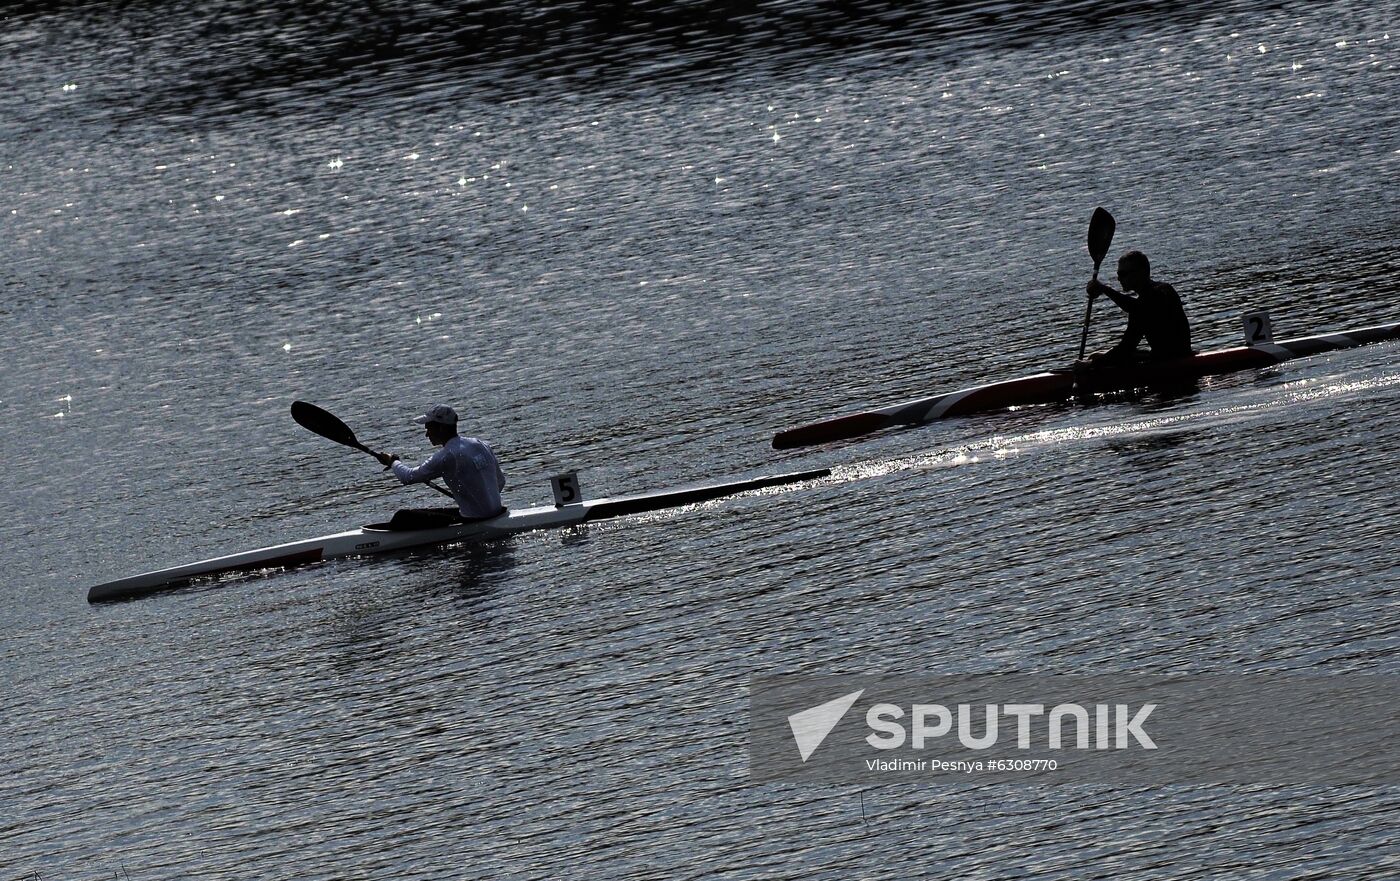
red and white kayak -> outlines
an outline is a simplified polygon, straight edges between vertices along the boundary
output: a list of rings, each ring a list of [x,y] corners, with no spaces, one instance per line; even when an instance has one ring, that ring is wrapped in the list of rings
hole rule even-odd
[[[1264,340],[1251,345],[1196,354],[1177,359],[1106,368],[1056,370],[927,397],[869,411],[846,415],[777,432],[771,446],[784,449],[854,438],[894,426],[922,424],[954,416],[1048,403],[1067,399],[1077,395],[1129,390],[1275,364],[1291,359],[1400,338],[1400,321],[1337,333],[1280,341]]]
[[[89,589],[88,602],[96,602],[135,598],[175,587],[194,579],[231,573],[292,567],[340,557],[366,555],[437,545],[480,542],[538,529],[559,528],[597,520],[693,504],[746,491],[816,479],[830,475],[829,469],[816,469],[724,483],[529,509],[506,513],[488,520],[435,528],[400,531],[387,529],[387,524],[377,524],[316,538],[302,540],[158,570],[97,585]]]

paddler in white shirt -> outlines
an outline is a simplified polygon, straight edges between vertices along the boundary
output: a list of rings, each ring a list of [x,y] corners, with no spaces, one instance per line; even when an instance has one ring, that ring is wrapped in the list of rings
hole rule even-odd
[[[423,415],[413,420],[425,427],[426,436],[433,445],[440,447],[430,458],[415,467],[401,461],[396,454],[386,453],[377,454],[377,458],[405,484],[424,482],[441,476],[457,503],[456,507],[396,511],[390,526],[401,529],[427,528],[493,518],[505,512],[500,493],[505,486],[505,478],[494,452],[488,444],[476,438],[459,436],[457,428],[458,416],[450,406],[434,405]]]

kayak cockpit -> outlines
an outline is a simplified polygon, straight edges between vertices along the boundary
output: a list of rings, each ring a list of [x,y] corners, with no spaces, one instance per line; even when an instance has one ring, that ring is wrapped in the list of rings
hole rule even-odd
[[[365,531],[386,532],[408,532],[488,524],[499,519],[509,517],[509,509],[503,506],[499,512],[488,517],[467,519],[460,517],[454,509],[448,508],[416,509],[403,509],[396,511],[388,522],[368,524],[362,527]]]

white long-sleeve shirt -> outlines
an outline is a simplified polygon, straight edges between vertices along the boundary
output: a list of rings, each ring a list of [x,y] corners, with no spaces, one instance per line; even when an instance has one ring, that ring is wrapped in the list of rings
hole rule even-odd
[[[470,519],[492,517],[503,509],[500,492],[505,487],[505,478],[494,453],[488,444],[478,439],[454,436],[427,460],[415,467],[401,461],[394,462],[392,468],[395,475],[405,484],[427,481],[441,476],[455,499],[462,517]]]

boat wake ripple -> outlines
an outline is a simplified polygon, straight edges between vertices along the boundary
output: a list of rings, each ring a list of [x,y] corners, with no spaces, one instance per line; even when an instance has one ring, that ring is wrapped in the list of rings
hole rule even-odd
[[[834,467],[831,480],[853,480],[884,476],[896,472],[960,467],[1004,460],[1035,448],[1058,447],[1077,442],[1139,436],[1164,435],[1197,428],[1241,423],[1273,416],[1283,409],[1316,402],[1362,396],[1374,397],[1377,392],[1400,388],[1400,372],[1361,379],[1302,379],[1245,393],[1260,399],[1195,410],[1167,413],[1108,424],[1055,427],[1016,435],[1001,435],[916,454]]]

